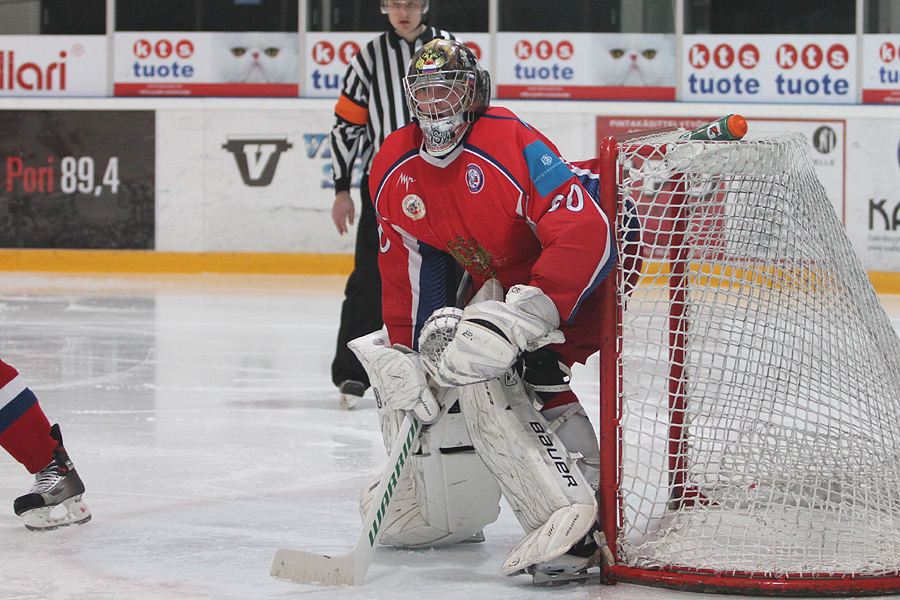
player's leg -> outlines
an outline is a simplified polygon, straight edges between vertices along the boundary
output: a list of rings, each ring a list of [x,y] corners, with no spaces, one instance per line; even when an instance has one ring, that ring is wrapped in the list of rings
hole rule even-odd
[[[419,450],[409,459],[412,467],[399,482],[389,513],[384,516],[382,544],[407,547],[437,547],[462,542],[483,540],[482,528],[496,520],[499,513],[500,491],[494,479],[470,444],[463,418],[454,399],[454,406],[435,423],[424,427],[419,440]],[[378,483],[377,479],[364,488],[361,497],[361,513],[366,514],[372,500],[372,493]],[[397,412],[383,406],[378,409],[380,415],[386,411]]]
[[[28,529],[49,529],[76,523],[84,523],[90,520],[91,513],[83,501],[84,486],[73,466],[63,445],[58,425],[51,426],[34,395],[14,368],[0,360],[0,441],[0,445],[35,476],[35,482],[28,493],[16,499],[14,503],[15,513],[23,517]],[[52,516],[53,508],[61,504],[66,508],[66,515]]]
[[[543,414],[535,408],[541,404],[530,388],[524,384],[516,372],[511,371],[503,378],[460,388],[460,401],[473,445],[498,481],[505,497],[526,532],[526,536],[511,550],[501,566],[501,571],[507,575],[540,571],[555,574],[569,574],[585,570],[595,564],[597,548],[591,537],[596,525],[597,506],[595,496],[596,464],[588,468],[584,458],[598,456],[596,437],[583,411],[578,404],[561,405]],[[593,481],[588,482],[585,471]]]
[[[352,409],[370,385],[368,375],[354,354],[346,345],[356,338],[378,330],[382,327],[381,300],[381,280],[378,266],[379,244],[376,216],[369,195],[367,177],[364,177],[361,186],[361,206],[355,242],[354,269],[348,279],[345,289],[345,298],[342,304],[335,354],[332,364],[332,381],[339,389],[341,404],[346,409]]]
[[[570,452],[578,455],[576,462],[591,487],[596,491],[599,487],[599,472],[600,456],[599,445],[594,426],[570,386],[571,370],[563,361],[562,357],[550,347],[545,347],[533,352],[525,353],[520,364],[520,373],[525,384],[534,394],[542,416],[549,422],[554,423],[555,431]]]
[[[592,426],[569,386],[569,371],[556,351],[544,346],[523,356],[523,370],[510,369],[499,378],[485,378],[480,366],[494,368],[503,362],[494,349],[505,350],[504,341],[514,350],[526,346],[517,342],[514,349],[508,335],[482,337],[497,344],[472,344],[475,334],[457,348],[447,341],[459,338],[460,311],[443,310],[435,313],[424,326],[419,343],[423,361],[437,378],[443,377],[445,364],[454,366],[451,381],[468,381],[459,387],[460,401],[470,435],[477,452],[497,479],[505,496],[528,535],[510,552],[501,569],[506,575],[540,571],[557,575],[569,575],[592,567],[598,550],[592,534],[597,530],[595,493],[599,479],[599,447]],[[503,296],[499,284],[491,279],[481,288],[469,306],[490,305],[476,323],[486,332],[495,332],[503,328],[485,326],[492,316],[500,314],[500,320],[521,322],[520,327],[527,327],[532,321],[515,310],[503,314],[496,301]],[[552,346],[572,354],[583,353],[585,357],[597,350],[590,329],[572,330],[572,339]],[[527,386],[522,380],[522,370],[530,382]],[[444,360],[453,352],[457,353],[453,360]]]
[[[493,477],[475,451],[469,440],[465,422],[460,412],[455,389],[435,388],[435,396],[443,408],[437,420],[425,416],[420,409],[414,412],[433,422],[423,426],[417,449],[409,459],[412,465],[398,483],[388,512],[382,522],[382,544],[409,547],[433,547],[483,539],[482,528],[496,520],[499,513],[500,490]],[[351,345],[368,371],[375,392],[377,410],[386,448],[391,449],[404,413],[395,406],[414,407],[421,390],[408,383],[416,379],[415,374],[408,371],[415,365],[389,346],[386,333],[380,332],[352,341]],[[367,514],[378,480],[363,489],[361,496],[361,514]],[[425,375],[421,373],[421,385],[425,386]]]
[[[524,384],[535,394],[536,405],[540,405],[540,413],[548,422],[566,448],[575,458],[575,462],[588,484],[596,495],[600,481],[600,450],[595,428],[577,397],[570,387],[571,370],[555,350],[547,347],[523,355],[522,367]],[[562,556],[537,566],[535,570],[554,576],[577,572],[583,569],[584,565],[597,559],[597,544],[592,534],[599,529],[599,525]]]

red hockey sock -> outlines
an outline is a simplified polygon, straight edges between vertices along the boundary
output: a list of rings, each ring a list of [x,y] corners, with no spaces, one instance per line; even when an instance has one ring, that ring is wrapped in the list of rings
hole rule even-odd
[[[574,392],[569,390],[558,393],[544,403],[541,408],[542,411],[579,402],[578,399]]]
[[[50,424],[35,396],[18,377],[18,371],[0,360],[0,427],[0,445],[32,473],[36,473],[50,463],[53,457],[53,451],[59,443],[50,436]]]

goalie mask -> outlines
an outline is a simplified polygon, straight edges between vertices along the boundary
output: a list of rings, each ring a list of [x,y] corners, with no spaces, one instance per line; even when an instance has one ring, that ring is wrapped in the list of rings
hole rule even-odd
[[[423,133],[427,153],[438,157],[446,155],[460,144],[472,123],[487,110],[490,100],[491,88],[489,74],[479,66],[473,52],[461,42],[437,38],[423,45],[412,58],[408,74],[404,80],[405,94],[410,111]]]

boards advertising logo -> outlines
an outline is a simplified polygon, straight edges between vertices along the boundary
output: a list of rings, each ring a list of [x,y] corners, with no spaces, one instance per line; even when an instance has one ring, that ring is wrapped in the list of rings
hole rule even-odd
[[[339,65],[343,65],[341,69],[345,68],[359,51],[359,44],[353,40],[344,41],[337,48],[330,40],[324,39],[314,43],[311,49],[311,58],[313,62],[321,67],[329,67],[337,60]],[[311,74],[313,88],[318,89],[329,89],[338,90],[341,82],[341,74],[337,72],[328,72],[328,68],[322,71],[315,67]]]
[[[565,39],[554,43],[546,39],[542,39],[535,42],[525,39],[520,39],[515,43],[514,50],[515,56],[518,61],[527,61],[534,58],[541,62],[535,65],[515,63],[515,79],[531,79],[556,81],[574,79],[575,69],[560,62],[548,62],[544,65],[542,61],[570,61],[575,55],[575,50],[571,41]]]
[[[826,125],[822,125],[817,128],[814,133],[812,139],[812,144],[815,150],[821,154],[829,154],[838,146],[838,136],[834,129]]]
[[[868,209],[868,231],[878,231],[895,232],[900,231],[900,201],[883,197],[875,199],[870,197]],[[898,142],[897,151],[897,156],[898,164],[900,164],[900,142]]]
[[[227,136],[227,142],[221,147],[233,154],[244,184],[251,187],[265,187],[272,183],[281,154],[294,146],[287,141],[287,136],[273,136],[233,137]]]
[[[855,42],[852,36],[840,35],[815,36],[805,35],[788,36],[784,35],[762,36],[736,35],[722,36],[693,35],[686,36],[683,63],[685,68],[684,99],[710,99],[718,97],[759,101],[775,101],[802,102],[812,100],[834,103],[846,103],[854,101],[856,78],[853,50]]]
[[[361,41],[340,35],[330,34],[323,34],[316,39],[310,39],[307,53],[312,69],[309,75],[309,81],[313,95],[334,95],[340,90],[341,82],[348,65],[360,48]]]
[[[900,59],[900,45],[896,46],[890,42],[883,42],[878,49],[878,58],[880,62],[885,64],[880,65],[877,71],[878,75],[878,83],[895,85],[900,83],[900,72],[898,72],[893,64],[898,59]]]
[[[66,60],[69,54],[64,50],[59,51],[57,61],[40,61],[28,60],[28,55],[20,51],[18,55],[14,50],[0,49],[0,90],[53,90],[62,91],[66,90]]]
[[[106,96],[106,83],[107,41],[104,35],[0,35],[0,96],[39,96],[48,97],[71,96]]]
[[[174,42],[165,38],[160,39],[153,42],[143,38],[135,41],[132,47],[132,51],[135,58],[132,68],[132,73],[135,78],[158,78],[177,77],[188,78],[194,76],[194,69],[192,65],[184,63],[194,54],[194,45],[189,39],[182,39]]]

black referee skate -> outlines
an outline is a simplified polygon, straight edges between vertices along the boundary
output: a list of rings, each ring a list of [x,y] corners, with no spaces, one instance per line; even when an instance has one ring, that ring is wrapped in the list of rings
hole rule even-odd
[[[24,518],[26,528],[33,530],[49,530],[68,525],[87,523],[91,518],[91,512],[81,499],[85,488],[70,459],[63,445],[59,426],[55,424],[51,429],[51,436],[59,443],[53,452],[53,460],[43,469],[36,474],[36,480],[29,493],[19,497],[14,502],[15,513]],[[65,515],[54,516],[50,513],[60,504],[67,510]]]
[[[351,411],[363,396],[365,392],[366,386],[362,382],[354,380],[345,380],[339,385],[340,401],[341,407]]]

